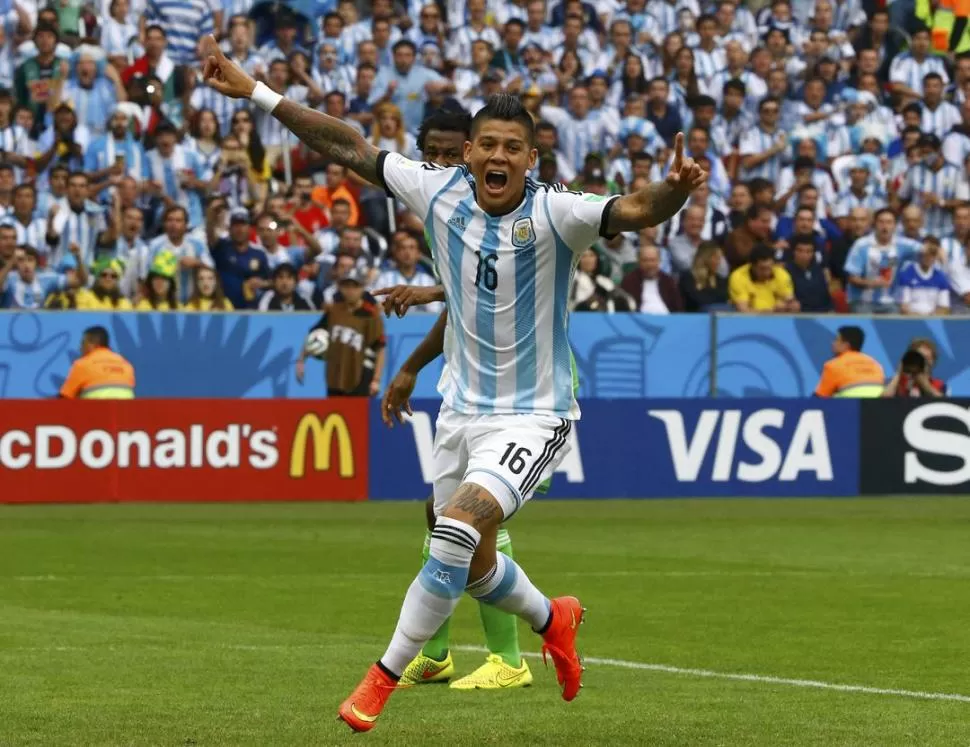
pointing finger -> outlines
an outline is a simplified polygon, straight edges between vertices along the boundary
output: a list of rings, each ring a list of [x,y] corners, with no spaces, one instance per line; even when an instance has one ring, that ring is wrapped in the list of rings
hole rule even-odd
[[[678,132],[675,138],[674,152],[675,152],[673,165],[675,169],[679,169],[683,160],[684,142],[683,132]]]

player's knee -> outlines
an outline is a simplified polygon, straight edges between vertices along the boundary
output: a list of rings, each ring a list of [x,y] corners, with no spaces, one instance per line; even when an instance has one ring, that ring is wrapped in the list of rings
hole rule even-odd
[[[472,526],[480,533],[484,535],[494,535],[504,518],[503,507],[497,498],[485,487],[474,482],[464,482],[444,509],[442,515],[458,521],[464,522]]]

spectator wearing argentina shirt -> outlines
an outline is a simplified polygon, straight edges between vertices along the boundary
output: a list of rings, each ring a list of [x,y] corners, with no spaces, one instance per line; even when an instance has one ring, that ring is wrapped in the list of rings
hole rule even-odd
[[[891,210],[885,208],[876,213],[873,232],[857,239],[847,254],[844,266],[844,271],[847,284],[847,300],[854,313],[891,312],[896,310],[896,301],[893,290],[896,271],[901,264],[910,259],[920,250],[920,243],[896,235],[896,218]]]
[[[970,300],[970,256],[970,205],[960,205],[953,212],[953,233],[940,240],[943,256],[952,291],[967,305]]]
[[[747,181],[756,177],[764,178],[773,183],[777,183],[789,148],[787,134],[777,126],[780,113],[780,103],[777,98],[767,97],[761,101],[759,108],[759,125],[746,131],[741,137],[739,145],[739,153],[741,157],[740,179]]]
[[[196,49],[200,38],[214,32],[214,16],[208,0],[148,0],[145,13],[146,24],[156,24],[165,30],[168,41],[167,53],[176,65],[191,65],[196,63],[197,59]]]
[[[551,53],[562,41],[562,35],[561,30],[546,24],[546,9],[544,0],[529,0],[526,9],[526,25],[523,36],[522,45],[535,44],[545,53]]]
[[[881,185],[877,182],[870,179],[870,171],[864,160],[857,158],[849,165],[849,183],[844,190],[838,193],[832,209],[832,215],[841,225],[848,221],[853,210],[857,208],[865,208],[873,212],[888,205],[888,197]]]
[[[205,167],[198,155],[177,142],[177,130],[169,123],[162,123],[155,130],[155,148],[146,153],[146,180],[145,191],[158,199],[162,210],[175,205],[180,205],[186,210],[189,226],[194,229],[203,225],[201,192],[208,186],[204,183]]]
[[[416,132],[423,119],[426,101],[432,93],[439,95],[455,92],[455,85],[436,72],[416,63],[416,49],[414,44],[408,40],[403,39],[394,44],[393,51],[394,64],[388,68],[382,66],[375,81],[369,102],[373,107],[388,100],[398,106],[403,116],[406,129],[410,132]]]
[[[604,120],[597,120],[589,117],[590,103],[588,89],[581,84],[573,87],[569,92],[569,111],[556,106],[543,105],[540,110],[542,119],[553,124],[557,130],[559,147],[573,170],[577,172],[581,171],[588,153],[605,151],[607,144],[608,129]]]
[[[94,139],[84,153],[84,168],[92,182],[101,182],[113,176],[128,175],[140,182],[146,177],[146,159],[141,143],[131,134],[130,127],[131,118],[128,111],[128,104],[114,106],[108,121],[108,132]]]
[[[726,43],[724,47],[727,65],[725,69],[718,72],[711,80],[709,92],[719,104],[723,101],[724,89],[728,81],[735,79],[739,80],[745,85],[745,102],[744,107],[748,112],[753,114],[759,110],[760,101],[768,92],[766,83],[758,76],[746,68],[749,56],[739,41],[733,40]]]
[[[920,137],[921,161],[907,172],[898,193],[899,202],[920,206],[925,213],[927,234],[945,236],[953,231],[952,211],[957,205],[970,199],[970,189],[963,169],[945,161],[942,154],[940,140],[936,135],[928,134]]]
[[[970,154],[970,99],[966,99],[961,105],[961,122],[953,127],[943,138],[942,149],[945,160],[956,165],[963,165]]]
[[[34,155],[28,131],[14,122],[13,117],[14,101],[10,91],[0,89],[0,159],[14,166],[15,170],[15,177],[18,182],[23,179],[23,169]]]
[[[70,268],[77,266],[76,260],[65,264],[61,271],[41,270],[39,266],[39,254],[33,246],[18,246],[14,253],[6,263],[0,264],[0,308],[9,309],[39,309],[44,307],[44,302],[49,294],[79,286],[79,278],[87,279]]]
[[[333,43],[328,41],[318,45],[315,58],[315,64],[311,71],[311,75],[314,82],[322,92],[327,93],[337,91],[349,98],[353,93],[356,75],[351,76],[350,71],[347,67],[338,65],[338,49]]]
[[[930,55],[930,30],[924,26],[916,30],[912,35],[909,51],[896,56],[891,63],[889,77],[893,92],[899,95],[921,98],[923,94],[923,81],[928,73],[934,72],[941,76],[945,85],[949,80],[943,58]]]
[[[695,72],[698,78],[706,83],[710,82],[718,72],[726,67],[726,58],[724,50],[718,45],[718,26],[716,18],[708,13],[699,17],[696,22],[696,27],[699,38],[698,44],[694,51]]]
[[[68,255],[77,254],[80,263],[87,267],[97,259],[98,249],[114,242],[113,231],[108,226],[104,208],[89,200],[89,176],[83,172],[74,172],[67,178],[67,204],[56,204],[52,206],[48,217],[46,240],[51,251],[48,267],[59,267]]]
[[[36,205],[36,189],[31,182],[18,184],[13,190],[13,209],[3,220],[3,224],[12,226],[16,231],[16,242],[18,246],[31,246],[39,253],[41,264],[46,265],[46,257],[49,250],[46,239],[47,221],[45,217],[36,216],[34,212]]]
[[[486,0],[467,0],[468,22],[457,29],[452,34],[451,42],[445,50],[445,58],[459,65],[467,66],[471,64],[472,42],[479,40],[487,41],[495,51],[501,47],[501,39],[498,32],[488,24],[486,16]]]
[[[268,64],[276,60],[287,60],[294,51],[300,51],[307,52],[297,42],[298,24],[296,19],[291,12],[284,10],[274,17],[275,22],[274,29],[274,38],[259,49],[259,54]]]
[[[264,76],[267,71],[267,61],[253,49],[253,38],[248,16],[235,14],[229,18],[228,27],[228,49],[225,50],[228,57],[252,76],[257,77]],[[226,41],[222,46],[226,47]]]
[[[102,18],[101,26],[100,45],[110,61],[121,60],[121,68],[126,66],[132,43],[138,40],[139,32],[138,25],[131,20],[129,16],[130,5],[128,0],[111,0],[108,9],[108,14]]]
[[[936,73],[928,73],[923,80],[923,96],[921,110],[921,120],[920,127],[922,132],[934,134],[942,140],[951,129],[962,122],[962,117],[959,109],[951,103],[943,99],[944,85],[942,77]]]

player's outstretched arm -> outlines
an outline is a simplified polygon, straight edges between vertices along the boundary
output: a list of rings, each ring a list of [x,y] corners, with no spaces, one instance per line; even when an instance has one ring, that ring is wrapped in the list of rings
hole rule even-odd
[[[693,191],[707,180],[708,175],[692,158],[684,157],[684,139],[682,133],[678,133],[675,142],[675,156],[669,172],[663,182],[654,183],[639,191],[619,198],[611,206],[606,230],[610,235],[626,231],[638,231],[646,227],[658,225],[668,220],[678,212]]]
[[[204,61],[203,77],[206,84],[228,97],[251,99],[259,106],[272,114],[311,149],[354,171],[366,180],[378,185],[383,185],[377,171],[378,149],[369,143],[352,128],[339,120],[281,97],[263,84],[259,84],[239,66],[224,55],[214,38],[210,34],[202,42]]]

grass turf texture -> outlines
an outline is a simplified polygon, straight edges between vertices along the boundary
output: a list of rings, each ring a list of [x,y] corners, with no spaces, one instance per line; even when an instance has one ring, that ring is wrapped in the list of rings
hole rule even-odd
[[[374,733],[356,738],[334,720],[337,706],[381,652],[392,630],[401,598],[420,561],[422,504],[351,505],[137,505],[0,507],[0,745],[150,744],[154,745],[437,744],[875,745],[967,744],[970,734],[970,703],[839,692],[590,665],[581,697],[569,705],[560,700],[553,671],[530,659],[537,683],[526,691],[461,693],[434,685],[396,693]],[[551,594],[576,593],[591,610],[579,642],[589,656],[887,688],[969,694],[966,659],[970,644],[970,545],[967,541],[970,502],[953,499],[575,502],[535,501],[511,524],[517,557],[540,587]],[[481,644],[476,608],[467,598],[460,606],[452,630],[455,644]],[[460,676],[481,663],[481,653],[455,651]],[[524,650],[537,651],[538,639],[521,626]]]

